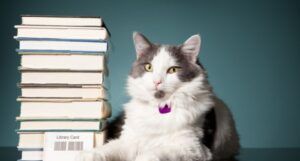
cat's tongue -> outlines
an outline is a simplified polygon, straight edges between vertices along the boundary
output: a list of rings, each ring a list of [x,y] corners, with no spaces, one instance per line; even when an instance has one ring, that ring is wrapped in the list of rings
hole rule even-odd
[[[171,106],[170,106],[167,104],[163,105],[165,106],[159,106],[159,110],[160,114],[164,114],[172,112],[171,111]]]

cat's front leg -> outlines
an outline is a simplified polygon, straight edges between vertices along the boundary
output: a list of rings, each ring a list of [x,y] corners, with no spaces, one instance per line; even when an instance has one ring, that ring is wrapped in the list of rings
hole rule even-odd
[[[101,151],[98,150],[100,149],[93,149],[95,150],[88,151],[84,151],[79,153],[75,159],[77,161],[106,161],[106,159],[104,157],[104,153],[103,155]]]
[[[141,154],[136,157],[135,161],[163,161],[161,160],[153,153],[151,154],[152,153],[143,153],[145,154]]]
[[[146,152],[140,152],[138,156],[136,157],[135,161],[211,161],[212,159],[212,154],[210,150],[205,146],[203,144],[199,144],[195,142],[190,144],[189,143],[185,144],[183,141],[182,144],[179,140],[178,144],[175,144],[171,143],[168,145],[164,145],[157,147],[153,149],[149,149],[148,148]],[[188,139],[187,142],[189,142]]]
[[[86,151],[82,152],[77,156],[76,161],[126,161],[127,155],[126,149],[127,149],[125,144],[119,139],[115,140],[113,140],[102,146],[94,149],[90,151]]]

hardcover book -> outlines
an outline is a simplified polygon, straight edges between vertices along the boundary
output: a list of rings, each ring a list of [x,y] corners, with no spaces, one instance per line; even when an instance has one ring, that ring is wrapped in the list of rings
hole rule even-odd
[[[14,38],[19,40],[31,38],[38,38],[45,39],[43,38],[63,39],[84,40],[107,40],[109,36],[107,31],[106,28],[102,27],[84,27],[64,26],[35,26],[29,25],[31,26],[25,25],[16,25],[15,28],[17,28],[17,36]]]
[[[76,54],[75,55],[71,54],[56,54],[58,55],[50,54],[39,54],[41,55],[36,54],[32,55],[27,54],[25,55],[21,55],[21,69],[32,70],[56,70],[54,69],[61,70],[89,70],[104,71],[105,69],[105,60],[104,55],[98,55],[86,54],[82,55]]]
[[[44,131],[42,132],[60,131],[64,132],[71,131],[78,131],[95,132],[100,131],[104,129],[106,125],[106,120],[104,120],[96,118],[92,119],[93,118],[61,118],[57,117],[49,118],[43,118],[35,117],[37,118],[32,117],[32,118],[17,117],[16,120],[20,122],[20,127],[18,131],[21,132],[29,132]]]
[[[110,117],[111,113],[111,109],[109,105],[106,101],[99,99],[100,100],[80,99],[48,99],[44,98],[38,99],[31,98],[29,99],[23,98],[19,98],[19,100],[23,100],[21,103],[20,117],[23,118],[48,118],[46,119],[53,118],[95,118],[102,119]]]
[[[27,148],[29,149],[19,149],[20,152],[21,150],[21,159],[18,161],[42,161],[43,159],[43,148],[29,148],[31,149]]]
[[[83,51],[90,52],[106,52],[107,50],[107,42],[100,41],[94,40],[96,41],[86,41],[88,40],[77,41],[65,39],[59,39],[61,40],[53,39],[27,39],[25,40],[19,40],[19,51],[47,51],[68,52],[85,52]]]
[[[77,99],[94,98],[107,99],[106,89],[103,86],[99,85],[90,85],[76,84],[72,85],[66,84],[48,84],[44,85],[34,84],[20,84],[19,86],[21,89],[21,97],[26,98],[26,97],[37,98],[72,98]]]
[[[42,15],[23,15],[21,16],[22,24],[25,25],[44,25],[63,26],[103,26],[103,22],[101,17],[97,17],[81,16],[60,16]]]
[[[21,71],[21,84],[73,84],[83,84],[96,85],[103,84],[104,79],[103,78],[103,72],[101,71],[88,71],[62,70],[38,70],[34,71],[26,69],[20,69]]]

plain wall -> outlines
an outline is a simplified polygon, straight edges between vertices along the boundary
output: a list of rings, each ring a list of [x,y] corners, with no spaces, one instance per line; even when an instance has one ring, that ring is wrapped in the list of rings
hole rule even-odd
[[[0,70],[1,76],[0,81],[0,146],[16,146],[18,139],[15,131],[18,127],[15,117],[19,115],[19,104],[15,100],[21,91],[15,86],[20,80],[20,74],[17,70],[20,58],[15,51],[19,44],[12,37],[17,34],[13,26],[21,23],[20,14],[57,15],[69,15],[102,16],[111,34],[112,51],[109,57],[110,80],[109,85],[111,97],[110,101],[113,107],[113,116],[117,114],[128,100],[125,89],[126,79],[132,63],[135,57],[132,41],[132,31],[139,31],[143,33],[152,41],[162,43],[179,44],[193,34],[201,33],[202,39],[202,45],[199,57],[208,72],[210,81],[219,97],[223,99],[230,107],[234,115],[243,147],[300,147],[300,121],[299,117],[300,111],[299,94],[300,70],[300,1],[283,0],[279,1],[262,1],[258,0],[252,1],[207,1],[202,0],[194,1],[169,1],[155,0],[144,1],[138,0],[134,1],[100,0],[0,0],[0,11],[1,23],[0,27],[1,37]]]

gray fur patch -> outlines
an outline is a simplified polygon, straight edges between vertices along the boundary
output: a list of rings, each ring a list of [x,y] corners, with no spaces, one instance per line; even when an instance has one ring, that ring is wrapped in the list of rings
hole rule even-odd
[[[172,57],[173,56],[178,64],[181,68],[182,69],[177,72],[178,76],[181,81],[186,82],[191,81],[191,80],[199,75],[204,73],[204,71],[201,65],[197,59],[197,61],[196,63],[192,62],[191,56],[186,53],[183,53],[180,46],[168,46],[167,49],[170,53]]]
[[[146,72],[144,68],[144,66],[146,63],[150,63],[154,57],[157,53],[160,47],[160,45],[156,45],[152,44],[150,48],[141,55],[138,58],[133,64],[131,70],[130,75],[134,78],[140,77]]]

